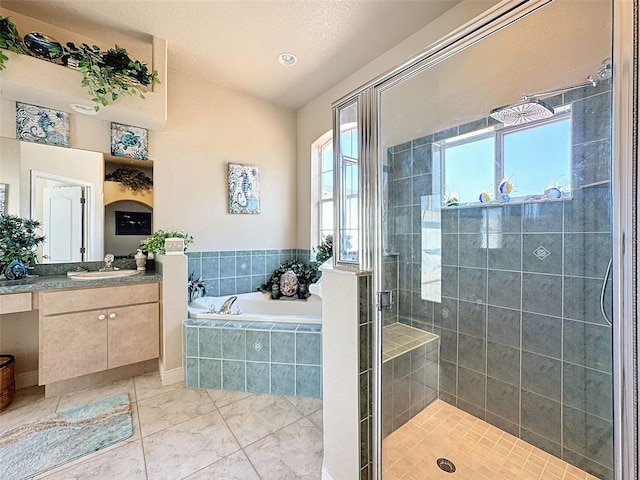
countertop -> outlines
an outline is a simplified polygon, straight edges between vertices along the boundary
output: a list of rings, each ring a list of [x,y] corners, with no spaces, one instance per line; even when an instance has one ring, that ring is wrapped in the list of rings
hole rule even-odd
[[[156,272],[151,271],[130,276],[117,278],[88,280],[74,280],[66,275],[46,275],[34,277],[16,281],[0,281],[0,294],[31,292],[47,290],[73,288],[109,286],[134,283],[144,283],[158,281],[162,281],[162,275]]]

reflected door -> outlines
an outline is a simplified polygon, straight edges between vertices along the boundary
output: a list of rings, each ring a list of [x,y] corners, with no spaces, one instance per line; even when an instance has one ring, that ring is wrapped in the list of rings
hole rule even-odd
[[[62,187],[44,187],[43,192],[43,217],[42,226],[46,240],[43,246],[42,263],[48,263],[78,262],[83,261],[83,208],[84,204],[83,187],[79,186],[64,186]]]

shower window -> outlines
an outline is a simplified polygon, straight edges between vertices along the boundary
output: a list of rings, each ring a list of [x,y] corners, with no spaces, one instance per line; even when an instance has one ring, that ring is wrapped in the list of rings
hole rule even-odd
[[[552,119],[525,126],[498,128],[492,127],[446,139],[433,145],[434,153],[439,153],[443,167],[443,204],[455,196],[460,204],[485,203],[489,201],[505,202],[512,201],[536,201],[571,197],[571,120],[568,107],[566,112]]]

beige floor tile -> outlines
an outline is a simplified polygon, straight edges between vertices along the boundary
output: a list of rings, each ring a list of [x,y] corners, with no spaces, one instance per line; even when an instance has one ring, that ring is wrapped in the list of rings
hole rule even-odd
[[[307,397],[291,396],[284,397],[295,406],[303,415],[307,416],[316,411],[322,408],[322,399],[316,398]]]
[[[307,416],[312,423],[318,427],[318,428],[323,429],[323,410],[321,409]]]
[[[164,479],[171,480],[180,479],[192,474],[211,464],[241,449],[219,413],[215,411],[205,415],[199,416],[149,436],[143,437],[143,442],[149,480],[159,480]]]
[[[208,389],[207,392],[210,397],[214,403],[218,407],[222,407],[254,395],[254,393],[249,392],[231,391]]]
[[[205,390],[189,389],[185,388],[171,391],[142,400],[138,402],[138,412],[140,420],[141,430],[143,437],[147,436],[172,426],[211,412],[216,408]]]
[[[67,394],[61,396],[57,408],[57,412],[84,405],[88,403],[115,395],[124,393],[128,393],[131,402],[136,402],[136,397],[133,379],[127,379],[114,382],[103,386],[82,390]]]
[[[165,386],[163,386],[159,373],[155,372],[134,377],[134,382],[137,401],[141,400],[170,391],[186,388],[183,382],[180,382]]]
[[[223,480],[260,480],[260,478],[252,465],[242,450],[239,451],[224,458],[185,478],[185,480],[210,480],[214,479]]]
[[[35,478],[50,480],[86,480],[90,479],[101,480],[146,480],[145,464],[141,441],[136,441],[123,444],[108,451],[100,451],[93,455],[81,459],[66,467],[59,468]]]
[[[244,447],[300,419],[302,415],[299,410],[282,396],[257,394],[219,408],[219,410],[241,445]]]
[[[293,479],[308,480],[319,480],[321,476],[323,444],[322,435],[319,429],[307,419],[304,418],[260,440],[245,448],[245,452],[261,477],[270,480],[289,480]]]

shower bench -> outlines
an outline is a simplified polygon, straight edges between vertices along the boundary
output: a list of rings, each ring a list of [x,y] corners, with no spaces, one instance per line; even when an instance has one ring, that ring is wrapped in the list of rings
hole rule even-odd
[[[383,327],[383,436],[388,435],[407,422],[431,403],[438,398],[438,386],[439,336],[435,334],[400,323],[394,323]]]

